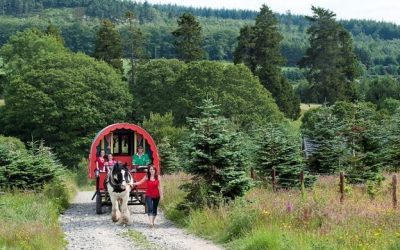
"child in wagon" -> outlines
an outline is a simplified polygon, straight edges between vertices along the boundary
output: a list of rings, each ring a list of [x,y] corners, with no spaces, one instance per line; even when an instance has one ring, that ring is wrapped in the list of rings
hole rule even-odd
[[[108,161],[104,163],[105,168],[107,172],[111,171],[114,166],[117,162],[113,159],[113,155],[112,154],[108,154]]]

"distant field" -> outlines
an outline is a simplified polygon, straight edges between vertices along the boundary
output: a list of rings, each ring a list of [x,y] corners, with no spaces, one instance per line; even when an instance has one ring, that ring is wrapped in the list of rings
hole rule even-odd
[[[5,103],[3,99],[0,99],[0,106],[3,106]]]
[[[317,108],[321,106],[321,104],[308,104],[302,103],[300,105],[301,111],[303,114],[306,110],[307,111],[311,109]]]

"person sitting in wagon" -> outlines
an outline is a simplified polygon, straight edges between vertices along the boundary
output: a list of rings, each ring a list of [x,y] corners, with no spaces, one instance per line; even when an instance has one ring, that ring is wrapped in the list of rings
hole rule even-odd
[[[144,154],[144,150],[142,146],[138,146],[137,148],[137,152],[132,158],[132,164],[134,167],[135,165],[137,169],[147,169],[147,167],[151,162],[149,157],[145,152]]]
[[[112,154],[108,154],[107,160],[108,158],[107,162],[104,163],[104,164],[106,171],[107,172],[111,171],[114,166],[117,162],[113,159],[113,155]]]

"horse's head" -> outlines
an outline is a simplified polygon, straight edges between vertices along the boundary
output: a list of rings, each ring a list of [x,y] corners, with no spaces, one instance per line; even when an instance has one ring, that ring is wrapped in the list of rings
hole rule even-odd
[[[127,187],[131,184],[132,184],[132,177],[126,164],[123,165],[119,163],[116,163],[113,168],[111,173],[110,180],[112,186],[117,189],[122,190],[126,190]]]

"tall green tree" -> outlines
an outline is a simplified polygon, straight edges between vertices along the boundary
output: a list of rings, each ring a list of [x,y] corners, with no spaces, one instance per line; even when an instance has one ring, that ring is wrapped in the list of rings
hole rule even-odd
[[[237,64],[243,62],[254,74],[256,71],[257,65],[255,49],[255,38],[254,27],[247,25],[244,26],[244,27],[240,29],[240,34],[238,38],[238,44],[234,52],[234,63]]]
[[[357,99],[357,95],[354,84],[354,80],[358,77],[360,73],[358,69],[358,61],[356,56],[353,51],[352,39],[350,34],[340,24],[336,22],[334,13],[325,9],[312,6],[313,16],[306,18],[312,23],[306,32],[309,36],[310,47],[307,49],[306,53],[299,63],[300,67],[308,69],[307,77],[312,86],[312,91],[314,91],[319,103],[327,102],[332,103],[338,100],[344,100],[353,101]]]
[[[179,27],[171,33],[175,36],[175,47],[178,58],[183,61],[188,62],[203,59],[203,50],[201,46],[203,42],[202,31],[200,24],[192,14],[188,13],[184,13],[183,15],[179,17],[177,21]]]
[[[129,76],[128,78],[131,91],[134,92],[136,84],[137,65],[141,60],[147,58],[146,53],[144,49],[144,43],[145,41],[144,36],[140,28],[135,24],[136,18],[133,12],[129,11],[125,15],[125,19],[128,20],[129,26],[127,31],[127,35],[126,44],[124,47],[129,47],[130,63]]]
[[[43,139],[47,146],[51,146],[65,165],[72,166],[85,156],[91,141],[96,132],[107,125],[119,121],[126,121],[132,103],[132,99],[127,86],[121,79],[120,75],[111,66],[80,53],[76,54],[69,51],[55,38],[34,30],[28,30],[12,37],[9,43],[1,48],[0,53],[6,63],[7,77],[5,87],[5,97],[6,105],[0,108],[0,129],[4,134],[16,136],[24,141],[38,140]]]
[[[243,194],[250,186],[250,181],[247,175],[247,159],[240,149],[241,145],[240,134],[231,129],[227,119],[219,115],[219,107],[210,100],[206,98],[200,108],[201,114],[199,118],[192,118],[188,119],[188,124],[191,132],[188,139],[185,143],[185,153],[187,170],[193,177],[192,182],[187,186],[189,192],[185,199],[188,205],[194,205],[197,207],[207,205],[215,205],[226,199],[232,199]]]
[[[281,67],[285,62],[281,54],[280,47],[280,43],[283,38],[278,29],[278,23],[272,11],[264,4],[256,18],[255,26],[250,27],[246,26],[242,28],[238,40],[238,45],[235,51],[235,63],[244,62],[260,80],[264,87],[270,91],[281,111],[288,117],[292,119],[298,118],[300,114],[300,99],[294,92],[292,86],[288,83],[287,79],[282,76]]]
[[[108,19],[106,19],[101,22],[100,28],[97,34],[95,50],[94,51],[93,56],[98,59],[103,60],[118,70],[122,73],[123,72],[122,51],[122,47],[120,35],[118,31],[116,30],[115,25]]]
[[[178,171],[180,167],[182,170],[182,163],[178,157],[177,151],[176,148],[171,145],[169,141],[168,137],[164,137],[158,145],[159,150],[160,154],[161,170],[162,174],[169,174]]]

